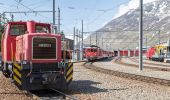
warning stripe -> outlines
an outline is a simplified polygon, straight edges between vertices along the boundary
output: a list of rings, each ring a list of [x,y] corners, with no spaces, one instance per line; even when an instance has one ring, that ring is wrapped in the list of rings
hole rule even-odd
[[[21,73],[15,68],[13,68],[13,72],[20,78],[21,78]]]
[[[19,70],[21,70],[21,66],[19,64],[15,63],[14,62],[14,66]]]
[[[73,63],[68,63],[66,77],[67,85],[70,84],[71,80],[72,82],[73,76]]]
[[[73,67],[69,67],[71,68],[67,71],[66,77],[67,76],[73,71]]]
[[[15,80],[17,84],[18,83],[20,86],[22,82],[21,81],[22,76],[21,71],[21,67],[18,63],[14,62],[13,73],[14,73],[13,76],[14,82]]]
[[[21,85],[21,81],[14,75],[13,74],[13,79],[20,85]]]
[[[69,74],[71,75],[67,78],[67,82],[68,82],[73,78],[73,74]]]
[[[68,78],[72,73],[73,75],[73,70],[65,77]]]
[[[72,67],[73,63],[68,63],[68,65],[67,70],[71,69],[69,68]]]

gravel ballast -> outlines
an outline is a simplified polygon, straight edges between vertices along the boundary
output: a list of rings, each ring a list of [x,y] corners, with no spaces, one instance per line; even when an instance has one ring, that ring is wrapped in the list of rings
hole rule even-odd
[[[106,100],[169,100],[170,98],[170,87],[166,86],[156,85],[151,83],[147,83],[139,81],[122,78],[111,75],[101,73],[99,72],[89,70],[91,69],[87,69],[81,65],[83,64],[81,63],[77,64],[74,64],[74,78],[72,83],[71,83],[69,88],[72,94],[70,95],[77,97],[78,99],[85,100],[83,99],[90,100],[99,100],[97,99]]]
[[[118,64],[114,62],[110,61],[111,62],[97,62],[93,63],[95,66],[106,69],[117,71],[126,73],[130,73],[132,74],[145,76],[157,78],[163,79],[170,80],[170,72],[164,71],[158,71],[145,68],[144,67],[143,71],[139,71],[139,68],[137,67],[128,67],[124,65]]]
[[[32,96],[25,91],[22,91],[18,89],[19,88],[15,86],[14,83],[11,83],[11,80],[7,78],[5,78],[2,74],[1,72],[0,75],[0,100],[38,100],[38,98],[33,98],[33,96]]]

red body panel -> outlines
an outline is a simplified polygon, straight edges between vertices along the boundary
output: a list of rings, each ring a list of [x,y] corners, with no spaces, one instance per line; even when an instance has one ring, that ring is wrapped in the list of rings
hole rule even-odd
[[[58,33],[58,35],[54,34],[38,33],[33,33],[29,34],[26,34],[22,36],[18,36],[16,39],[17,43],[16,48],[17,49],[16,56],[16,61],[21,61],[21,59],[28,61],[30,61],[34,63],[41,63],[56,62],[60,62],[61,60],[61,37]],[[33,37],[37,37],[38,36],[52,38],[56,38],[57,42],[56,40],[56,46],[57,50],[56,51],[56,55],[57,59],[49,60],[51,59],[43,59],[43,60],[41,59],[37,60],[39,59],[34,60],[36,59],[33,59],[32,54],[33,56],[32,48],[33,50],[32,45]],[[43,52],[46,53],[50,53],[48,52]]]
[[[111,57],[115,54],[113,52],[105,51],[99,48],[96,48],[92,47],[90,48],[86,48],[85,51],[85,55],[88,60],[96,60],[109,57]],[[96,52],[93,52],[93,51],[95,48]],[[92,51],[92,49],[93,49],[93,50]]]
[[[27,21],[29,22],[9,22],[7,26],[9,28],[6,28],[1,41],[2,53],[2,60],[5,62],[11,62],[13,60],[19,61],[24,60],[35,63],[45,63],[56,62],[60,62],[62,60],[61,57],[61,35],[57,34],[51,34],[50,31],[50,24],[41,23],[37,23],[32,21]],[[32,59],[32,38],[35,37],[35,36],[51,38],[51,37],[56,38],[56,59],[36,59]],[[25,34],[21,35],[10,35],[10,25],[24,25],[26,28]],[[36,25],[40,25],[49,28],[49,33],[42,33],[44,32],[35,33],[35,27]],[[45,52],[43,53],[49,53],[47,52],[49,51]]]
[[[13,36],[9,35],[10,28],[6,28],[4,33],[3,34],[2,41],[1,39],[2,43],[1,41],[2,45],[1,43],[2,53],[2,60],[5,62],[11,62],[12,60],[12,55],[14,58],[16,49],[15,46],[16,48],[16,40],[15,42],[16,36]],[[20,22],[18,23],[20,24],[24,24],[26,23]],[[12,24],[10,23],[6,26],[8,27]]]
[[[120,56],[128,56],[128,50],[120,50],[119,53]]]
[[[123,51],[119,51],[119,55],[122,56],[123,56]]]
[[[137,49],[135,52],[135,56],[139,56],[139,51]]]
[[[96,52],[93,52],[91,51],[95,49],[93,48],[89,48],[85,50],[86,58],[87,58],[91,57],[90,58],[94,57],[92,58],[97,57],[97,53],[98,55],[97,50],[96,48]]]
[[[155,48],[153,47],[149,49],[148,50],[146,54],[147,58],[151,59],[152,57],[155,53]]]
[[[131,50],[130,53],[130,57],[134,56],[134,51]]]
[[[128,56],[128,50],[124,50],[123,52],[123,56]]]

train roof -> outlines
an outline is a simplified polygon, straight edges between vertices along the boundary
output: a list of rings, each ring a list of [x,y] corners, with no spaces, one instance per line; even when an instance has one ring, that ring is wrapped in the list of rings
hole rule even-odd
[[[50,24],[48,23],[44,23],[33,21],[17,21],[13,22],[9,22],[6,24],[26,24],[28,22],[33,22],[37,24],[44,25],[49,25],[50,27]]]

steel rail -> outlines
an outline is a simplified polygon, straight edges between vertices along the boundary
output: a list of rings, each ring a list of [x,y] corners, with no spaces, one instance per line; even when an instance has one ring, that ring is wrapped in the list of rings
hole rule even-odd
[[[67,97],[73,100],[78,100],[78,99],[74,97],[64,93],[58,90],[50,88],[52,89],[50,90],[52,90],[63,95],[64,96],[66,96],[63,98]]]
[[[97,66],[92,64],[92,62],[90,65],[90,62],[85,62],[87,63],[84,63],[83,67],[84,67],[93,71],[94,71],[106,74],[113,75],[118,77],[130,79],[144,82],[149,83],[162,85],[166,86],[170,86],[170,80],[158,78],[146,76],[140,75],[129,73],[122,72],[114,70],[106,69],[98,67]]]

